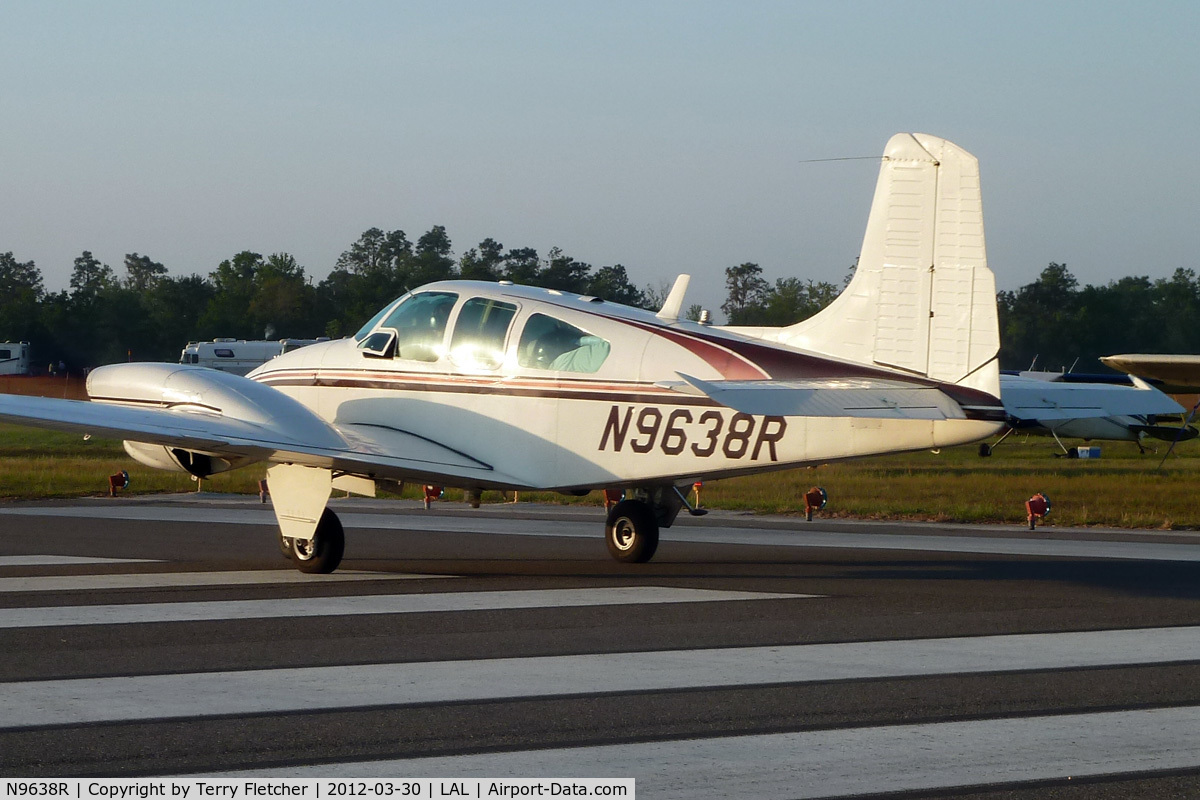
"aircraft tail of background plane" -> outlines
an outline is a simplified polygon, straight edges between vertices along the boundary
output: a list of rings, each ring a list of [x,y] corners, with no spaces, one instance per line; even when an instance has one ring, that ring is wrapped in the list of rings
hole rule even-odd
[[[824,311],[793,326],[759,332],[765,338],[824,355],[891,368],[942,382],[960,384],[999,397],[999,337],[994,276],[987,265],[977,158],[953,143],[927,134],[893,135],[886,147],[858,265],[851,283]]]

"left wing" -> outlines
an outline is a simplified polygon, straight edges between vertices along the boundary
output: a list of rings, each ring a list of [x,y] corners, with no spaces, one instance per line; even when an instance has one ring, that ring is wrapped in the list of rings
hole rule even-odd
[[[883,379],[818,379],[727,381],[706,381],[678,372],[685,383],[667,383],[662,385],[683,393],[704,395],[722,405],[747,414],[777,416],[805,416],[937,420],[966,418],[960,404],[938,389]]]
[[[97,402],[8,395],[0,395],[0,419],[17,423],[143,442],[237,460],[261,460],[310,466],[373,477],[466,483],[490,488],[524,485],[520,479],[497,471],[492,465],[426,438],[403,430],[364,425],[330,425],[287,396],[261,384],[253,384],[266,391],[255,391],[254,412],[241,418],[216,407],[185,403],[173,406],[137,407]]]

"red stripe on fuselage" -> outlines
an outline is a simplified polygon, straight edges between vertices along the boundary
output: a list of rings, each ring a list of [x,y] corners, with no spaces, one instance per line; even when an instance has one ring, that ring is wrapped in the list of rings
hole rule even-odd
[[[695,330],[683,331],[642,321],[559,304],[551,302],[555,306],[625,324],[666,339],[682,347],[702,359],[720,373],[724,380],[781,380],[811,378],[881,378],[894,379],[901,377],[890,371],[869,366],[833,360],[810,354],[800,353],[764,342],[726,337]],[[935,385],[934,381],[928,381],[926,385]]]

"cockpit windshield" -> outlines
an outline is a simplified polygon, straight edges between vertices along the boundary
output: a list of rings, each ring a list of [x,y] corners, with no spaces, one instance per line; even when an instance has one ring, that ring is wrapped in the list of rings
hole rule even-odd
[[[457,293],[445,292],[423,292],[408,297],[391,311],[383,322],[381,327],[396,330],[396,357],[429,362],[435,361],[443,355],[445,330],[449,316],[458,298]]]
[[[354,334],[353,338],[361,343],[384,317],[399,301],[405,299],[402,297],[386,305],[382,308]]]

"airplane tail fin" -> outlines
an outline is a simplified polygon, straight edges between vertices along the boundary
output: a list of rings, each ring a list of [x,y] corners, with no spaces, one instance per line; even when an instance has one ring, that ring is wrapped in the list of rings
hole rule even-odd
[[[829,306],[811,318],[768,334],[782,343],[829,356],[888,367],[942,382],[963,385],[999,397],[999,334],[994,276],[987,266],[977,158],[949,141],[928,135],[907,133],[894,135],[887,144],[857,268],[849,285]]]

